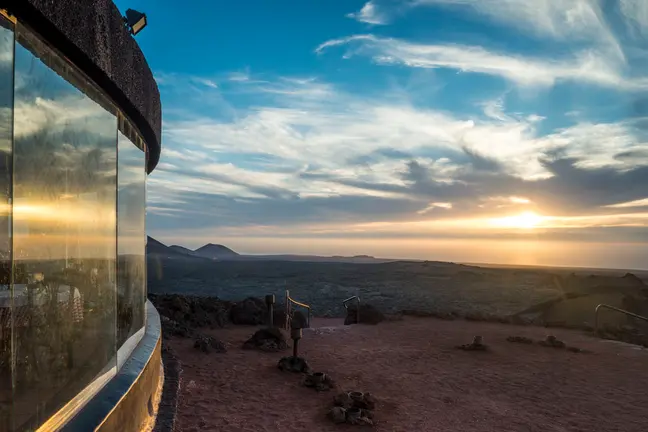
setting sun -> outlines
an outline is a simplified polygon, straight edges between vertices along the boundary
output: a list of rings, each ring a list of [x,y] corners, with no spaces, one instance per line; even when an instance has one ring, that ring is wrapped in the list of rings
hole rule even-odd
[[[543,221],[544,217],[539,215],[536,213],[531,211],[527,211],[516,215],[494,219],[492,220],[493,224],[502,227],[511,228],[530,229],[536,227]]]

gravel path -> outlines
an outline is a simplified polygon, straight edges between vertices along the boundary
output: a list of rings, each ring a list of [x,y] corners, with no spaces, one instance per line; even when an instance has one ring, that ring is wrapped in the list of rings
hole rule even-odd
[[[314,369],[331,374],[341,389],[368,391],[378,398],[375,431],[496,431],[579,432],[645,431],[648,423],[648,351],[633,346],[597,340],[574,331],[551,329],[552,333],[568,345],[591,350],[587,355],[533,345],[512,344],[504,340],[511,335],[543,339],[547,329],[477,322],[451,321],[409,317],[401,321],[383,323],[376,326],[340,326],[340,320],[316,319],[317,328],[306,330],[301,345],[303,354]],[[240,345],[255,330],[250,327],[234,327],[206,332],[230,344],[227,354],[203,354],[193,349],[193,340],[175,338],[171,343],[184,368],[178,411],[178,430],[182,432],[207,431],[326,431],[357,430],[357,426],[335,426],[326,419],[326,409],[335,393],[318,393],[299,385],[299,376],[281,373],[275,366],[282,355],[241,350]],[[467,343],[478,333],[491,348],[490,352],[467,352],[454,349],[455,345]]]

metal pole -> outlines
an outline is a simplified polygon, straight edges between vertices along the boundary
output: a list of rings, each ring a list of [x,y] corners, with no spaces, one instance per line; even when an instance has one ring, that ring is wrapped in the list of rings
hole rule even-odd
[[[289,290],[286,290],[285,295],[285,329],[288,330],[290,329],[290,307],[289,294]]]
[[[293,343],[293,356],[294,358],[298,357],[298,345],[299,339],[295,339]]]
[[[291,337],[293,340],[293,356],[295,359],[298,355],[298,343],[302,336],[302,329],[300,328],[292,328],[291,331]]]
[[[360,300],[358,295],[357,298],[357,305],[356,320],[356,324],[360,324]]]
[[[265,299],[267,307],[268,313],[268,324],[270,328],[274,327],[274,321],[273,306],[275,302],[275,296],[273,295],[266,295]]]

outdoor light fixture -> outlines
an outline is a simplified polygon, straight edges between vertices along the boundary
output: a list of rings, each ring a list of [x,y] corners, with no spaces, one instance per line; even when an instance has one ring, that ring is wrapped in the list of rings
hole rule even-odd
[[[126,15],[123,19],[125,23],[129,28],[132,35],[137,35],[147,24],[147,19],[146,14],[131,9],[126,10]]]

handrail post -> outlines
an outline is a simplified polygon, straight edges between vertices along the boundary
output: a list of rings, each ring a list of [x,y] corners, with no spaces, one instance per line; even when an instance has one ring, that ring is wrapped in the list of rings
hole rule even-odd
[[[288,330],[290,329],[290,303],[289,298],[290,300],[289,294],[289,290],[286,290],[285,295],[285,316],[286,314],[285,321],[285,329]]]

